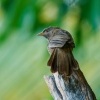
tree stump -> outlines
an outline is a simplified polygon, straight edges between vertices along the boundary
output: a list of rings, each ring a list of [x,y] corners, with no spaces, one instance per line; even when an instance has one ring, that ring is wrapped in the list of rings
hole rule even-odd
[[[53,73],[53,75],[48,76],[44,76],[45,82],[46,80],[47,85],[49,88],[50,92],[54,99],[55,100],[96,100],[96,97],[91,88],[87,82],[83,74],[80,69],[76,70],[75,70],[69,78],[68,76],[68,81],[65,82],[62,77],[62,76],[57,73],[59,72]]]

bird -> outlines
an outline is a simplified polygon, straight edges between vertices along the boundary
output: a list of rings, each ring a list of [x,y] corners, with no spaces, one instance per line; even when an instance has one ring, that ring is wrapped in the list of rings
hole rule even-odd
[[[64,80],[64,84],[70,88],[70,89],[73,88],[75,89],[77,85],[81,87],[81,93],[86,95],[83,96],[88,100],[90,100],[90,98],[92,98],[91,100],[97,100],[95,95],[94,93],[87,82],[82,72],[79,67],[79,65],[76,59],[75,59],[72,50],[73,52],[73,48],[75,48],[75,44],[71,34],[67,31],[63,29],[62,29],[59,27],[49,27],[45,29],[39,34],[37,35],[45,37],[48,41],[48,50],[50,54],[50,57],[47,63],[47,65],[51,67],[51,71],[52,73],[56,73],[57,71],[58,75],[62,76],[62,77]],[[74,85],[75,87],[75,88],[73,87]]]
[[[71,76],[74,70],[78,70],[79,68],[78,62],[77,61],[74,57],[72,52],[73,50],[74,47],[75,49],[75,44],[73,39],[71,35],[68,31],[65,30],[60,28],[61,27],[52,26],[54,27],[49,27],[43,30],[39,35],[40,36],[41,36],[45,37],[48,41],[48,51],[49,51],[51,56],[50,57],[47,63],[47,65],[51,67],[51,71],[52,73],[59,72],[57,73],[63,77],[63,79],[67,80],[69,76],[70,77]]]

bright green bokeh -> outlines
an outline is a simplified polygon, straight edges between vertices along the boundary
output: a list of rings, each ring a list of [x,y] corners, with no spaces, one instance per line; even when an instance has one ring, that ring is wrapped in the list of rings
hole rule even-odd
[[[1,0],[0,3],[0,100],[53,100],[53,99],[50,94],[46,84],[43,78],[43,76],[47,74],[51,74],[48,65],[47,67],[47,62],[50,56],[47,50],[47,42],[45,38],[37,36],[37,34],[43,30],[45,28],[49,26],[58,26],[64,29],[69,31],[72,35],[75,41],[76,47],[73,52],[75,57],[78,61],[80,65],[80,67],[84,74],[88,82],[95,93],[97,98],[97,100],[100,100],[100,5],[100,1],[98,0],[43,0]]]

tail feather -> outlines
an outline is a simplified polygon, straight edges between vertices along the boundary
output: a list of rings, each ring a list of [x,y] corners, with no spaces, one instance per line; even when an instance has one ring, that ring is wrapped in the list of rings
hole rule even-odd
[[[51,72],[53,73],[57,72],[57,49],[55,48],[52,53],[50,59],[48,61],[47,65],[50,66],[51,66]]]
[[[58,71],[58,73],[64,77],[64,78],[70,76],[72,74],[73,70],[79,69],[78,68],[78,64],[76,60],[74,58],[70,48],[54,48],[53,53],[52,53],[50,58],[47,64],[49,66],[51,66],[51,72],[54,73],[57,71]]]

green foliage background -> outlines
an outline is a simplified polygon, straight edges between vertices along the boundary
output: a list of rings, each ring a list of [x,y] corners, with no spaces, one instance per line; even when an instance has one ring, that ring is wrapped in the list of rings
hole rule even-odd
[[[49,26],[58,26],[69,31],[72,35],[75,41],[76,47],[73,52],[75,57],[78,61],[80,65],[80,67],[84,74],[88,82],[95,93],[97,98],[97,100],[100,100],[100,1],[98,0],[1,0],[0,3],[0,100],[53,100],[53,99],[50,94],[45,82],[44,81],[43,76],[47,74],[50,74],[50,71],[46,64],[48,60],[50,55],[48,54],[47,47],[47,41],[42,37],[38,37],[37,34],[43,30],[45,28]]]

